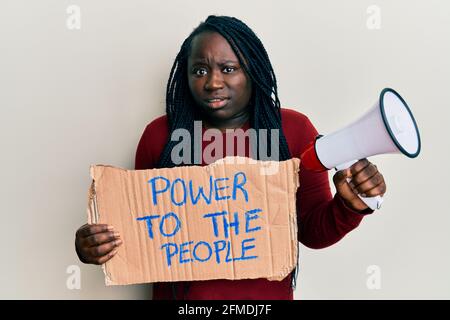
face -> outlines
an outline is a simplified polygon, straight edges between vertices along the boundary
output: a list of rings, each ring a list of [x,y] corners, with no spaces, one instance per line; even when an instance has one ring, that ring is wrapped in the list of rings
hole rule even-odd
[[[188,81],[190,90],[196,104],[203,110],[206,117],[214,123],[221,124],[232,123],[241,119],[247,119],[249,112],[248,104],[251,97],[252,87],[251,81],[240,64],[238,59],[227,40],[218,33],[214,32],[204,32],[195,36],[191,44],[191,50],[188,60]]]

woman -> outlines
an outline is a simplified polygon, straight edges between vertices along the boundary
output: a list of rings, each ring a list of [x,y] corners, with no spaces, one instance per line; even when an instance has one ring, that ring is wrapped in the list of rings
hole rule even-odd
[[[166,115],[156,119],[147,126],[137,147],[135,169],[146,169],[176,166],[170,154],[176,142],[170,139],[172,133],[181,127],[193,133],[195,120],[202,120],[203,129],[214,128],[224,131],[228,129],[268,129],[268,143],[273,130],[279,129],[279,137],[275,144],[278,149],[280,161],[300,156],[307,144],[317,136],[317,131],[305,115],[292,110],[281,108],[277,92],[276,78],[268,56],[261,42],[249,27],[236,18],[223,16],[210,16],[200,24],[184,42],[171,70],[166,93]],[[332,197],[327,172],[317,173],[301,168],[299,175],[301,183],[297,193],[297,210],[299,226],[298,240],[310,248],[324,248],[335,243],[359,225],[364,215],[372,212],[358,196],[358,194],[371,197],[384,194],[386,190],[384,178],[374,165],[364,158],[346,170],[339,171],[334,175],[333,180],[337,193]],[[296,276],[292,274],[281,281],[269,281],[265,279],[221,280],[175,283],[158,283],[154,285],[154,299],[293,299],[293,285]],[[102,265],[114,256],[121,244],[120,235],[107,225],[83,225],[76,233],[76,249],[81,262]],[[250,156],[248,145],[244,155]],[[257,149],[254,154],[259,158]],[[349,184],[345,178],[351,178]],[[191,160],[195,157],[192,151]]]

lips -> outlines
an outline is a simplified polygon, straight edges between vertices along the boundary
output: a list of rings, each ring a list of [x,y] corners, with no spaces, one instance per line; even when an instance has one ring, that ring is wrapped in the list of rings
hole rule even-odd
[[[227,97],[218,96],[216,97],[212,97],[204,100],[207,106],[211,108],[216,109],[224,107],[228,102],[229,98]]]

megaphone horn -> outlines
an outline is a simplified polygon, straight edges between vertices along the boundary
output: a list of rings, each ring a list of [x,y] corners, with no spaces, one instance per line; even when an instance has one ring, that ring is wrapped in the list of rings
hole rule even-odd
[[[420,136],[417,124],[411,111],[404,99],[394,90],[390,88],[384,88],[374,106],[359,119],[339,130],[325,136],[319,135],[315,140],[311,142],[301,156],[302,164],[306,169],[316,171],[324,171],[333,168],[340,170],[348,168],[360,159],[379,154],[398,153],[403,154],[410,158],[414,158],[419,155],[421,148]],[[379,196],[375,197],[359,197],[373,210],[380,208],[383,199]]]

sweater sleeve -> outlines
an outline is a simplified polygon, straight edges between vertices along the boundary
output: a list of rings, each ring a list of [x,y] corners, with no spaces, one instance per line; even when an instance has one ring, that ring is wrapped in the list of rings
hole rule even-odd
[[[348,207],[337,193],[333,197],[331,192],[328,175],[328,172],[313,172],[306,169],[300,163],[300,170],[299,175],[300,181],[300,185],[297,191],[297,209],[299,233],[298,237],[300,242],[308,247],[316,249],[324,248],[332,245],[340,240],[349,232],[357,227],[363,218],[363,214]],[[306,140],[301,144],[305,145],[317,136],[318,132],[307,117],[305,117],[304,136]],[[300,157],[301,153],[295,156]]]
[[[167,118],[165,115],[155,119],[147,125],[141,137],[137,147],[135,158],[135,170],[150,169],[156,168],[157,165],[162,152],[167,142],[168,136],[168,127]]]
[[[150,130],[149,126],[147,126],[144,131],[141,137],[137,147],[135,158],[135,170],[149,169],[153,169],[154,167],[154,163],[152,155],[147,145],[148,143]]]

